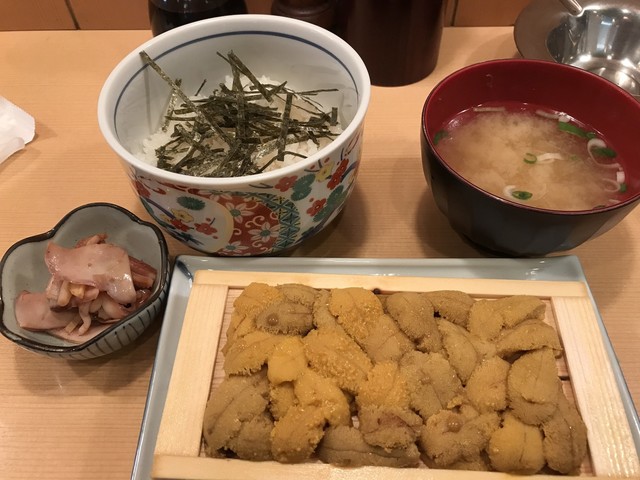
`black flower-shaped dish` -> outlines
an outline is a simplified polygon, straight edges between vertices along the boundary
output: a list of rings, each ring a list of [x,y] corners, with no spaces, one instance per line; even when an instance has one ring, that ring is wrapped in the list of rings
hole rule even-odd
[[[130,212],[116,205],[105,203],[92,203],[77,208],[69,213],[50,231],[21,240],[8,249],[0,263],[0,333],[18,345],[33,352],[49,356],[70,359],[89,359],[109,354],[133,342],[159,315],[164,305],[168,289],[171,270],[167,244],[159,228],[152,224],[143,221]],[[48,243],[52,241],[59,245],[69,248],[74,246],[79,239],[106,232],[108,242],[124,248],[129,255],[145,262],[157,270],[157,276],[150,296],[139,309],[82,343],[74,343],[56,337],[48,333],[25,330],[18,325],[15,313],[15,299],[24,290],[35,292],[45,290],[50,276],[44,257]]]

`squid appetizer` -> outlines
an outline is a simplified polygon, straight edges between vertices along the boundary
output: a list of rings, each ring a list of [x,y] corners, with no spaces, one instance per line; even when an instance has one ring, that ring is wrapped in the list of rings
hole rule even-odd
[[[82,239],[72,248],[65,248],[51,241],[47,247],[44,259],[51,276],[44,292],[22,291],[15,300],[16,319],[21,328],[33,331],[45,331],[52,335],[74,343],[83,343],[139,309],[149,297],[157,276],[156,269],[144,262],[130,256],[124,248],[106,242],[107,234],[97,234]]]

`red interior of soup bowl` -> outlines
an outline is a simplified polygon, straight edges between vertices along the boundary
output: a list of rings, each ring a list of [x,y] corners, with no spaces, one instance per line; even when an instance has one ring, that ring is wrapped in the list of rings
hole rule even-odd
[[[451,117],[466,109],[488,102],[527,102],[565,113],[592,127],[603,135],[607,142],[617,153],[626,175],[627,191],[623,203],[630,202],[640,194],[640,103],[629,94],[612,83],[596,75],[571,66],[544,61],[520,59],[487,61],[464,68],[452,74],[436,86],[425,103],[423,123],[430,146],[434,148],[432,140],[434,136]]]

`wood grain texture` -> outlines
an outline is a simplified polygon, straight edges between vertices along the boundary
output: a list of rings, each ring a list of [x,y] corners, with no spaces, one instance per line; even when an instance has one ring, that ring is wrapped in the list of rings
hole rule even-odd
[[[512,26],[520,12],[531,0],[457,0],[453,25],[465,27],[472,26]]]
[[[149,30],[109,31],[0,31],[0,94],[25,109],[36,118],[36,139],[0,166],[0,253],[4,253],[17,240],[49,230],[69,211],[88,202],[105,201],[121,205],[147,221],[152,220],[139,202],[118,159],[101,136],[96,117],[96,103],[103,82],[118,61],[152,36]],[[48,479],[107,480],[130,478],[160,329],[160,321],[143,338],[125,350],[103,359],[83,362],[54,361],[28,352],[0,337],[0,477],[4,480]],[[363,154],[355,190],[341,215],[329,227],[287,255],[295,257],[384,258],[478,258],[486,255],[456,235],[435,205],[422,173],[418,128],[421,109],[428,92],[446,75],[470,63],[517,56],[511,27],[445,28],[437,67],[431,75],[415,84],[399,88],[374,87],[365,125]],[[637,320],[640,290],[640,209],[635,209],[615,229],[567,253],[579,258],[634,401],[640,404],[640,324]],[[167,235],[171,255],[198,254]],[[5,5],[20,7],[22,2],[0,0]]]
[[[285,283],[299,283],[316,288],[336,288],[359,287],[370,289],[380,289],[383,293],[387,291],[412,291],[423,292],[437,290],[460,290],[477,297],[490,297],[521,294],[527,294],[542,297],[550,297],[556,295],[584,298],[587,294],[586,286],[580,282],[519,281],[514,280],[444,278],[350,275],[340,275],[305,273],[271,272],[251,272],[200,270],[195,273],[195,284],[204,285],[226,285],[232,288],[242,288],[253,282],[261,282],[273,285]]]
[[[162,417],[155,450],[159,454],[198,456],[200,449],[204,411],[209,392],[223,320],[228,290],[227,286],[195,284],[190,295],[178,345],[171,379]]]
[[[106,30],[149,29],[147,6],[147,0],[68,0],[68,5],[65,0],[26,0],[18,2],[10,0],[0,0],[0,30],[52,30],[67,29]],[[489,0],[491,4],[489,8],[478,0],[445,0],[445,26],[487,26],[512,25],[520,10],[527,4],[529,0]],[[269,14],[271,10],[272,0],[246,0],[248,13]]]
[[[67,0],[37,0],[0,0],[0,31],[61,30],[81,29],[86,30],[149,30],[149,25],[147,0]],[[271,7],[271,0],[246,0],[249,13],[269,14]]]
[[[148,4],[147,0],[69,0],[79,28],[92,30],[111,29],[123,30],[134,29],[149,30]],[[247,8],[249,13],[269,14],[271,6],[271,0],[246,0]]]
[[[440,480],[506,480],[522,480],[523,476],[519,476],[495,472],[481,472],[432,469],[400,469],[373,467],[361,467],[354,469],[334,467],[329,465],[314,463],[282,466],[273,462],[256,462],[207,458],[189,458],[164,455],[157,457],[158,474],[157,479],[167,479],[186,478],[194,480],[211,480],[213,472],[224,472],[223,476],[224,480],[263,480],[270,478],[281,480]],[[523,477],[532,480],[557,480],[562,477],[555,475],[536,475]],[[612,478],[604,476],[589,476],[589,480],[602,480]]]
[[[147,0],[68,0],[76,19],[79,29],[88,30],[121,30],[138,29],[149,30],[149,25]]]
[[[620,477],[637,476],[640,472],[640,465],[622,400],[615,380],[614,373],[603,342],[603,332],[599,327],[594,310],[588,298],[559,298],[553,298],[553,306],[556,316],[557,327],[564,345],[568,368],[575,396],[587,427],[590,449],[594,471],[598,474]]]
[[[41,30],[71,30],[76,28],[73,19],[72,15],[67,6],[65,0],[0,0],[0,31]]]
[[[313,480],[326,478],[382,480],[395,478],[445,480],[461,473],[444,470],[368,468],[343,469],[318,463],[285,465],[274,462],[250,462],[235,460],[206,458],[201,448],[202,417],[209,394],[203,393],[202,386],[212,395],[225,377],[223,355],[220,350],[203,353],[214,336],[219,349],[224,346],[234,301],[249,283],[260,282],[275,285],[295,283],[323,289],[357,287],[379,290],[383,293],[410,291],[457,290],[466,292],[476,298],[498,298],[510,295],[536,295],[547,302],[546,321],[557,329],[564,346],[564,356],[558,362],[558,375],[563,380],[563,389],[570,399],[574,398],[588,429],[590,456],[582,467],[583,476],[631,477],[640,475],[640,465],[633,438],[599,326],[596,313],[585,284],[578,282],[542,282],[484,279],[449,279],[422,277],[380,277],[372,275],[339,275],[304,273],[201,270],[196,272],[170,385],[154,457],[153,479],[180,478],[195,480],[212,480],[306,478]],[[477,478],[496,480],[513,476],[492,472],[477,474]],[[188,418],[198,429],[184,422]],[[216,334],[212,330],[214,326],[221,330]]]
[[[272,0],[245,0],[247,7],[248,13],[263,14],[270,14],[272,4]]]

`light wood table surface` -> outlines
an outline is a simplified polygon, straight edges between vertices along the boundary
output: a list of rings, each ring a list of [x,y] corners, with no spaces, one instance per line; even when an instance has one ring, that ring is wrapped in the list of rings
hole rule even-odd
[[[110,71],[121,58],[151,36],[147,31],[52,31],[44,32],[0,32],[0,94],[35,116],[37,135],[33,142],[0,166],[0,253],[4,253],[16,240],[51,229],[66,212],[87,202],[104,201],[120,205],[148,220],[117,159],[100,134],[96,113],[99,90]],[[121,479],[130,477],[161,321],[131,347],[106,358],[80,362],[49,359],[24,351],[0,336],[0,479]],[[419,148],[419,120],[423,102],[437,81],[460,67],[483,60],[518,56],[510,27],[446,28],[436,71],[423,81],[401,88],[373,88],[364,139],[364,151],[357,186],[342,215],[328,229],[291,254],[295,256],[317,257],[426,258],[467,258],[484,256],[454,233],[434,203],[423,176]],[[640,398],[640,317],[640,209],[636,210],[612,231],[568,253],[579,257],[636,405]],[[168,238],[172,255],[197,253]]]

